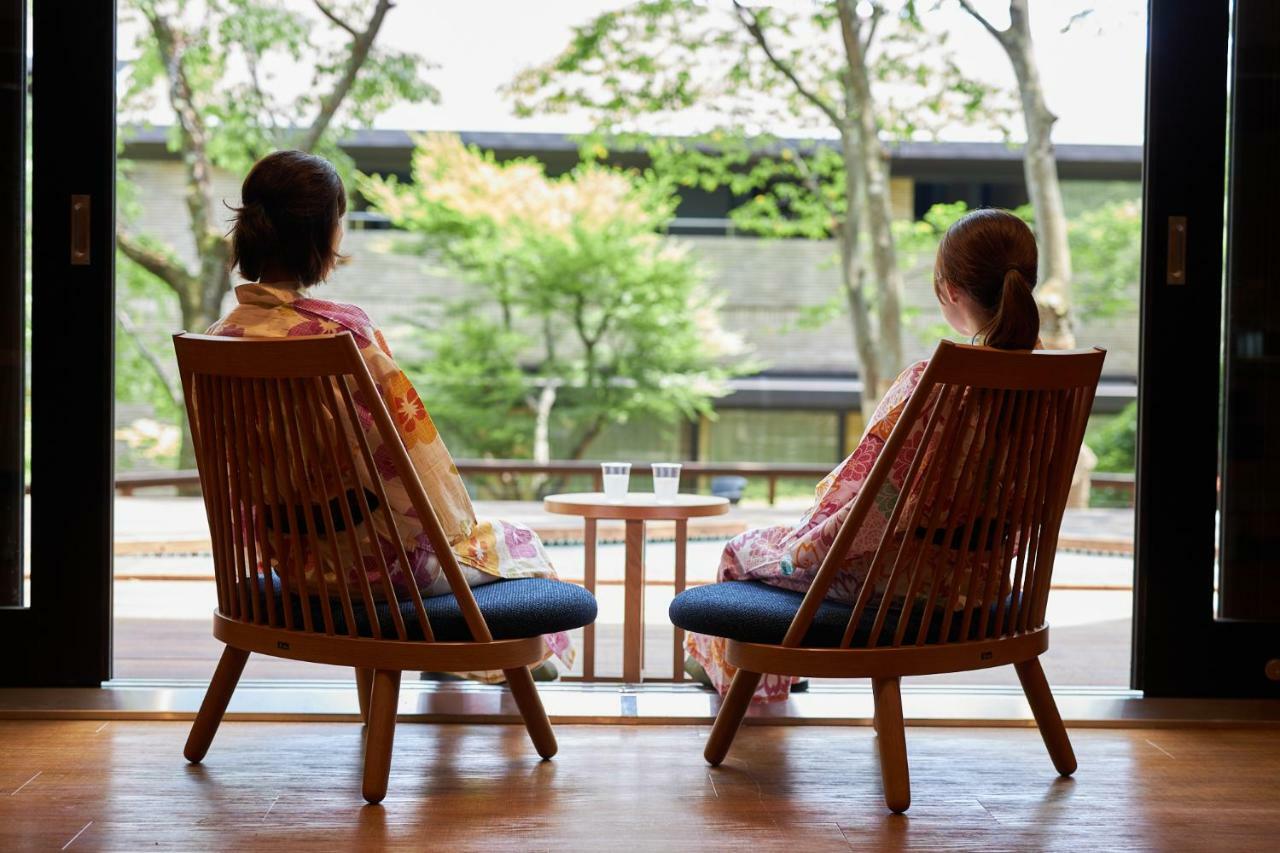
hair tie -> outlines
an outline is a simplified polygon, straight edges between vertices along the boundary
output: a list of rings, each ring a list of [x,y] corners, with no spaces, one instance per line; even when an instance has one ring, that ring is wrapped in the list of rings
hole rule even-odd
[[[1015,266],[1011,266],[1006,269],[1006,271],[1002,281],[1002,288],[1006,285],[1009,279],[1008,277],[1010,273],[1018,273],[1020,281],[1025,285],[1028,283],[1025,275],[1023,275],[1021,269]]]

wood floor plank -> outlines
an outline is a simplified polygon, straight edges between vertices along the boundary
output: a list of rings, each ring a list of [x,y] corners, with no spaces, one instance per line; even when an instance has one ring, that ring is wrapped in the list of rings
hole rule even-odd
[[[360,798],[362,731],[359,725],[335,723],[225,723],[203,765],[189,765],[180,758],[187,724],[155,722],[11,721],[0,726],[0,849],[300,850],[361,848],[479,850],[782,850],[917,849],[922,850],[1273,849],[1280,830],[1280,739],[1274,729],[1091,729],[1072,732],[1081,770],[1072,780],[1058,777],[1034,729],[908,728],[914,804],[906,816],[889,815],[883,805],[874,734],[868,727],[744,727],[724,765],[710,769],[700,757],[706,726],[559,726],[560,753],[553,761],[539,761],[522,727],[502,725],[399,725],[388,796],[380,807],[365,806]]]

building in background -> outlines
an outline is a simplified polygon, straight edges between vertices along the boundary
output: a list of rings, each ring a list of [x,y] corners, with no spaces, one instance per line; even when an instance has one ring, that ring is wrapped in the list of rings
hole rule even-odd
[[[743,202],[724,189],[715,192],[685,191],[670,232],[690,245],[710,274],[709,286],[724,295],[721,317],[725,329],[741,336],[763,368],[758,374],[733,380],[731,393],[717,401],[715,421],[670,425],[635,423],[612,427],[592,448],[593,455],[622,455],[639,460],[676,457],[717,461],[827,462],[842,458],[861,436],[860,391],[850,327],[843,313],[815,328],[796,329],[806,312],[829,302],[840,289],[833,242],[769,239],[735,231],[728,212]],[[384,328],[394,347],[413,347],[414,326],[430,326],[442,306],[461,294],[465,286],[415,255],[394,251],[395,232],[357,201],[350,214],[344,250],[352,259],[324,286],[327,298],[359,302]],[[962,201],[969,206],[1015,207],[1026,202],[1021,150],[999,143],[961,142],[908,142],[891,147],[891,191],[896,219],[917,220],[934,204]],[[165,147],[165,128],[126,129],[122,155],[137,188],[137,228],[194,257],[184,198],[181,161]],[[1056,150],[1068,218],[1108,202],[1140,197],[1141,145],[1059,145]],[[1108,349],[1106,371],[1094,411],[1099,416],[1117,412],[1135,397],[1137,368],[1137,267],[1127,307],[1105,320],[1081,323],[1078,343]],[[492,152],[500,160],[533,156],[553,175],[564,173],[578,162],[577,143],[567,135],[543,133],[461,132],[462,141]],[[937,319],[932,284],[932,258],[903,258],[909,320],[908,359],[924,358],[934,347]],[[343,144],[358,170],[408,178],[413,139],[407,131],[369,130],[356,133]],[[176,307],[145,305],[131,313],[154,333],[168,333],[179,324]],[[215,184],[229,205],[238,201],[240,176],[218,173]],[[119,426],[147,415],[138,406],[122,405],[116,412]],[[644,166],[643,154],[617,156],[617,166]]]

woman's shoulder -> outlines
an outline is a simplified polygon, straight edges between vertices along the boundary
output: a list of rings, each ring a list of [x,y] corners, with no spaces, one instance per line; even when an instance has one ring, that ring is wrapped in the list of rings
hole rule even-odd
[[[364,309],[352,304],[303,296],[293,301],[289,307],[301,314],[333,323],[349,331],[356,337],[358,345],[363,348],[380,338],[380,333]]]
[[[929,359],[921,359],[909,365],[900,372],[890,387],[890,394],[898,390],[905,391],[908,395],[919,383],[920,379],[929,363]]]
[[[917,381],[929,364],[929,359],[925,358],[917,361],[911,364],[903,370],[899,377],[900,380],[910,377],[915,378]]]

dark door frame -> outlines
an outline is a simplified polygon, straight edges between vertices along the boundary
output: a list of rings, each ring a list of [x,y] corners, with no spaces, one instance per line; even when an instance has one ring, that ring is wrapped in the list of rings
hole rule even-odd
[[[7,223],[0,234],[0,491],[0,526],[0,607],[22,606],[23,590],[24,538],[22,519],[25,478],[25,436],[23,410],[25,404],[24,345],[26,317],[25,303],[26,119],[26,81],[27,75],[25,5],[8,0],[0,4],[0,202],[3,206],[0,222]]]
[[[1136,570],[1132,684],[1150,696],[1280,696],[1280,684],[1263,676],[1267,659],[1280,657],[1280,633],[1274,623],[1216,620],[1213,605],[1221,416],[1224,187],[1227,129],[1231,0],[1187,4],[1176,0],[1150,0],[1146,145],[1144,160],[1144,216],[1135,554]],[[1183,283],[1170,283],[1170,217],[1186,217],[1186,262]]]
[[[0,610],[0,648],[4,648],[0,685],[97,685],[111,675],[112,550],[114,358],[115,7],[115,0],[83,0],[75,3],[32,3],[32,92],[31,359],[31,600],[27,607]],[[72,196],[88,196],[87,263],[72,263]],[[10,17],[25,18],[26,0],[2,0]]]

